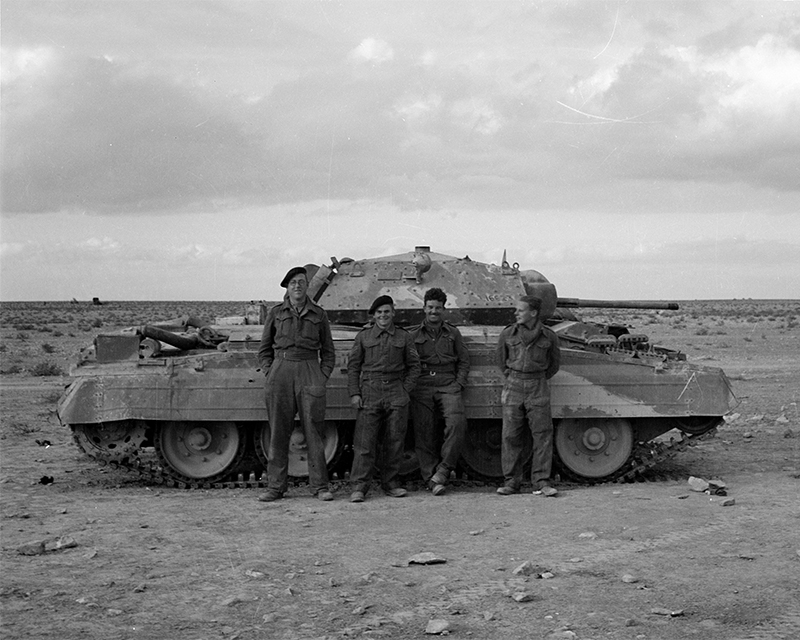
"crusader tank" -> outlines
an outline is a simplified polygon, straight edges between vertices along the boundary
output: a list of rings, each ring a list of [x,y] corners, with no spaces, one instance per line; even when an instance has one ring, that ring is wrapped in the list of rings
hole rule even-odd
[[[344,478],[356,415],[347,396],[347,358],[355,335],[368,320],[367,309],[376,297],[386,293],[394,298],[398,325],[421,322],[425,290],[438,286],[448,294],[447,320],[460,328],[470,353],[471,369],[464,397],[468,421],[467,441],[457,473],[464,478],[488,482],[502,482],[500,454],[502,375],[493,362],[500,329],[513,321],[514,304],[521,295],[535,295],[543,300],[542,316],[561,341],[561,369],[551,381],[556,469],[570,480],[592,483],[631,478],[713,430],[738,403],[722,369],[691,364],[681,352],[653,344],[645,334],[634,333],[625,325],[582,322],[572,310],[585,307],[677,310],[672,302],[605,301],[558,297],[555,286],[536,270],[520,270],[518,263],[488,264],[432,252],[429,247],[417,247],[410,253],[360,260],[331,258],[330,265],[307,265],[310,279],[309,294],[325,308],[331,320],[337,363],[328,385],[325,431],[326,460],[334,477]],[[257,370],[256,356],[268,304],[253,304],[243,317],[221,318],[209,326],[194,317],[164,322],[96,336],[93,352],[72,368],[73,381],[58,404],[61,423],[69,426],[80,449],[96,460],[136,471],[155,481],[183,487],[264,486],[269,426],[263,399],[263,374]],[[296,429],[292,440],[289,474],[300,481],[308,475],[302,430]],[[414,479],[413,429],[409,429],[404,475]],[[660,437],[675,430],[675,438]]]

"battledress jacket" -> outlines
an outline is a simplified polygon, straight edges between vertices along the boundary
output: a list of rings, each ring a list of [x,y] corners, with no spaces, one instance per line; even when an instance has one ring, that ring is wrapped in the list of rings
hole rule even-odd
[[[469,353],[465,344],[463,337],[457,327],[447,322],[442,323],[440,331],[435,334],[425,322],[408,328],[414,340],[420,359],[424,375],[430,371],[451,373],[455,376],[455,380],[462,388],[466,387],[470,366]]]
[[[267,316],[258,353],[258,363],[264,373],[268,372],[274,360],[276,351],[285,352],[285,357],[290,360],[298,360],[309,359],[309,353],[319,353],[321,371],[326,378],[330,376],[335,364],[335,350],[328,318],[324,309],[308,298],[302,311],[298,314],[286,297],[284,302],[271,308]]]
[[[507,377],[512,370],[518,373],[534,375],[540,373],[547,379],[555,375],[560,368],[560,355],[558,337],[552,330],[538,322],[532,327],[515,323],[507,326],[500,333],[496,354],[496,364]]]
[[[357,334],[349,356],[348,367],[348,393],[351,397],[360,393],[361,374],[370,375],[395,375],[401,379],[403,388],[409,393],[416,384],[420,374],[420,362],[411,334],[404,329],[393,324],[383,330],[375,324],[366,327]]]

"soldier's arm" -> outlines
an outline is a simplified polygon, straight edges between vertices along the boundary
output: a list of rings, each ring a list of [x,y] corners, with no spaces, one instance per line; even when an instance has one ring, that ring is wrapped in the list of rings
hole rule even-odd
[[[335,348],[329,321],[327,315],[323,309],[322,320],[320,324],[320,342],[321,346],[320,353],[320,363],[321,371],[326,378],[329,378],[335,366]]]
[[[548,366],[545,374],[547,379],[552,378],[558,371],[560,367],[560,355],[559,338],[554,332],[550,332],[551,344]]]
[[[275,306],[269,310],[266,318],[258,353],[257,358],[259,366],[266,377],[274,359],[274,342],[275,332],[274,328]]]
[[[469,353],[461,333],[456,329],[455,334],[454,347],[455,345],[457,359],[456,382],[463,388],[465,388],[467,383],[470,366]]]
[[[507,364],[506,366],[507,356],[505,338],[505,331],[502,331],[499,336],[495,354],[495,364],[505,376],[507,374]]]
[[[347,368],[348,378],[348,395],[352,397],[360,394],[360,378],[364,355],[364,351],[363,347],[361,334],[357,334],[355,338],[354,343],[349,355]]]
[[[405,367],[403,379],[403,386],[406,392],[410,393],[416,385],[418,379],[421,373],[421,364],[419,356],[415,346],[414,340],[410,334],[406,334],[405,355]]]

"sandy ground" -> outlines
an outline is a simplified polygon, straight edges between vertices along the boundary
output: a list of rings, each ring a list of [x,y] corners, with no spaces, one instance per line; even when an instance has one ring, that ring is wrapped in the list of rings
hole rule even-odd
[[[562,485],[556,499],[530,495],[496,496],[493,487],[454,487],[442,498],[414,490],[403,500],[374,495],[361,505],[347,502],[348,486],[339,487],[334,503],[316,502],[303,487],[290,490],[288,499],[272,504],[257,503],[255,490],[186,491],[147,485],[127,472],[102,469],[81,454],[55,416],[55,404],[68,376],[32,376],[32,367],[42,362],[64,367],[97,328],[90,323],[115,311],[116,325],[136,323],[119,309],[86,309],[44,331],[27,328],[18,308],[2,306],[0,523],[2,527],[1,632],[5,638],[301,639],[362,637],[423,638],[438,620],[450,636],[492,640],[540,638],[615,639],[786,639],[800,637],[800,345],[797,324],[800,303],[740,302],[686,305],[681,313],[642,314],[630,321],[664,345],[684,349],[692,360],[726,369],[742,402],[719,433],[662,465],[651,481],[596,486]],[[725,481],[729,495],[713,496],[689,490],[689,476]],[[60,540],[68,546],[35,555],[20,554],[25,543]],[[409,564],[409,559],[426,551],[446,561],[438,564]],[[528,561],[529,574],[514,571]]]

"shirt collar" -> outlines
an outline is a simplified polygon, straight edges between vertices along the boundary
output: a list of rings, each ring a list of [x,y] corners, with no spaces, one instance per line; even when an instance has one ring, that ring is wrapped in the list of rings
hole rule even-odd
[[[376,323],[372,326],[376,336],[378,336],[384,332],[388,333],[390,335],[394,335],[395,331],[395,326],[392,321],[385,329],[381,328]]]

